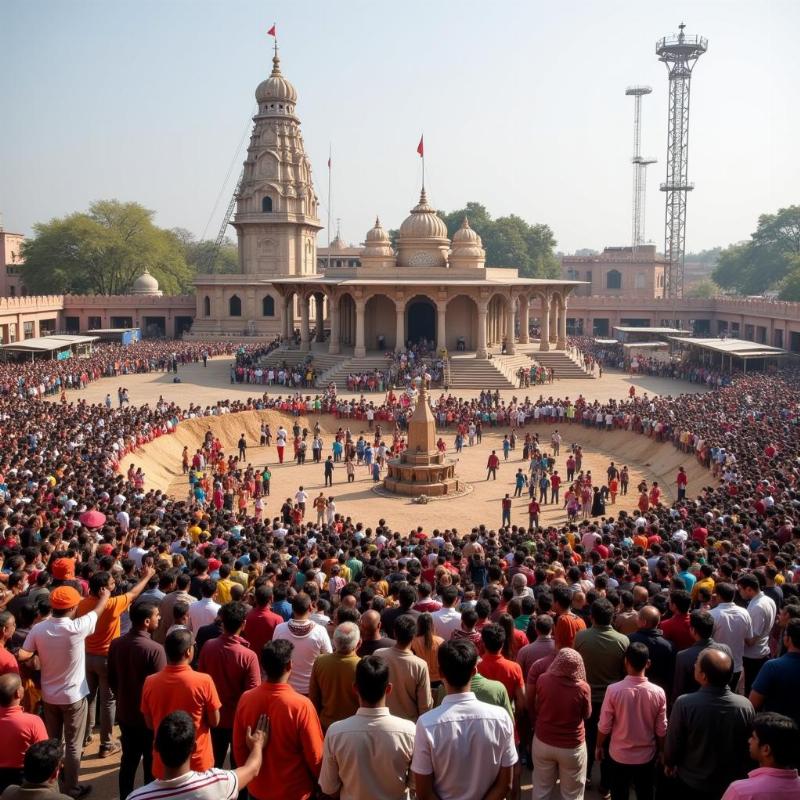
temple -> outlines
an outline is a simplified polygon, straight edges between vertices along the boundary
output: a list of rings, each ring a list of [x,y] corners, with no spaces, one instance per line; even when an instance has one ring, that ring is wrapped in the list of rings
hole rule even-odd
[[[297,90],[282,74],[276,51],[270,76],[256,87],[257,108],[232,224],[238,235],[239,273],[198,275],[195,282],[197,307],[192,334],[198,337],[247,333],[290,340],[298,334],[300,351],[310,351],[315,340],[330,354],[362,358],[370,351],[399,349],[409,342],[424,341],[434,348],[475,354],[475,359],[487,359],[491,348],[505,342],[506,353],[514,354],[515,343],[528,344],[529,318],[539,319],[541,350],[564,349],[567,337],[567,305],[569,293],[582,282],[574,280],[543,280],[520,277],[516,268],[487,268],[481,239],[466,218],[451,240],[445,224],[422,189],[419,200],[401,226],[394,246],[378,218],[367,232],[357,257],[337,258],[332,266],[323,270],[317,256],[318,202],[296,112]]]

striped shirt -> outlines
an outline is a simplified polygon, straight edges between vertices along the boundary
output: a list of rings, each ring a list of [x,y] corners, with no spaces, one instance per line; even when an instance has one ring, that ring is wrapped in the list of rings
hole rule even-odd
[[[170,780],[155,780],[136,790],[128,796],[128,800],[171,800],[175,798],[179,800],[232,800],[238,795],[239,789],[236,772],[212,768],[204,772],[190,771]]]

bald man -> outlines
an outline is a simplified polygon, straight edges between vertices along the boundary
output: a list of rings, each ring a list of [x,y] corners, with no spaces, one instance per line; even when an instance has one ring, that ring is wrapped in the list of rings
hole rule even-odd
[[[631,643],[638,642],[642,643],[647,647],[651,664],[647,672],[647,676],[650,681],[663,689],[669,701],[674,678],[675,657],[676,655],[674,645],[663,636],[660,627],[661,615],[658,609],[651,605],[645,605],[639,610],[637,618],[637,631],[629,636]]]
[[[46,728],[41,718],[36,715],[24,712],[21,706],[24,690],[20,677],[17,673],[6,673],[0,677],[0,743],[0,793],[12,784],[21,784],[23,780],[23,767],[25,753],[32,744],[48,739]]]
[[[719,798],[731,782],[745,776],[748,768],[748,738],[752,720],[755,714],[752,704],[745,697],[732,693],[728,686],[733,669],[733,662],[730,654],[711,648],[702,651],[695,664],[695,679],[700,687],[699,691],[683,695],[676,699],[669,720],[664,753],[665,773],[675,778],[677,783],[670,795],[689,798]]]
[[[361,633],[361,644],[358,650],[358,655],[363,658],[368,655],[372,655],[376,650],[391,647],[395,645],[395,640],[388,637],[382,636],[381,627],[380,615],[377,611],[370,609],[363,614],[359,621],[359,625]]]

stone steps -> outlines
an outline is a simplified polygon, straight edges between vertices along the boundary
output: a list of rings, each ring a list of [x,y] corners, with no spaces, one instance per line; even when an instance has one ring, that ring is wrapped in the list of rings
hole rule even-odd
[[[554,369],[556,380],[569,379],[591,379],[595,376],[585,371],[585,370],[580,364],[579,365],[567,351],[554,351],[541,352],[539,351],[529,353],[529,357],[541,366]]]
[[[450,363],[450,374],[449,389],[487,389],[514,389],[518,383],[508,377],[507,372],[508,367],[501,362],[500,357],[493,357],[492,359],[486,360],[471,358],[451,358]]]

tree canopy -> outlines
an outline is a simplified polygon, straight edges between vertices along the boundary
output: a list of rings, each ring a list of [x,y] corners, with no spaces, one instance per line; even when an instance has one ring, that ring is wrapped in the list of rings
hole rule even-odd
[[[774,214],[764,214],[759,217],[757,228],[748,241],[730,246],[722,251],[711,278],[721,287],[743,294],[760,294],[768,290],[777,290],[782,299],[800,300],[800,205],[780,209]]]
[[[172,231],[182,244],[185,260],[193,273],[206,273],[231,274],[239,271],[238,250],[236,243],[227,238],[223,241],[218,249],[214,240],[197,240],[191,232],[182,228],[173,228]]]
[[[22,250],[25,259],[24,280],[30,294],[57,293],[82,293],[117,294],[129,292],[135,280],[147,268],[167,294],[184,292],[190,287],[194,272],[187,263],[183,245],[174,232],[157,227],[153,222],[153,212],[134,202],[104,200],[93,202],[88,210],[34,225],[35,237],[25,242]]]
[[[469,201],[464,208],[449,212],[438,212],[446,224],[450,239],[460,227],[465,216],[469,219],[470,226],[480,235],[486,252],[486,266],[518,268],[521,277],[551,278],[560,276],[560,267],[554,252],[556,241],[550,228],[545,224],[531,224],[516,215],[493,218],[483,204]],[[398,231],[394,229],[388,233],[395,244]]]

